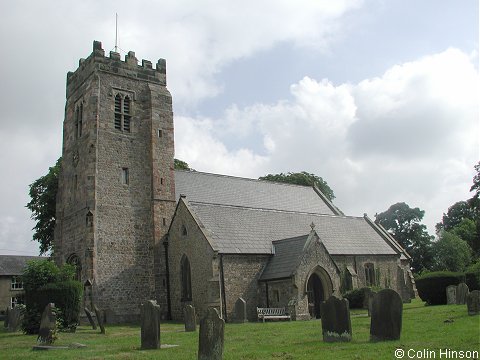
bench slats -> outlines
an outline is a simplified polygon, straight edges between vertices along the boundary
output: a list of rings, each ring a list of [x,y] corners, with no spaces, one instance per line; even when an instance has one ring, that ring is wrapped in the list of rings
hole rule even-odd
[[[290,314],[289,316],[286,312],[286,308],[258,308],[257,306],[257,313],[258,319],[262,319],[264,323],[266,319],[291,319]]]

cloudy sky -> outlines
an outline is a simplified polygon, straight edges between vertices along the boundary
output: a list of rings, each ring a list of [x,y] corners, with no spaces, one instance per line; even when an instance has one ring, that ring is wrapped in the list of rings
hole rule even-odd
[[[304,0],[261,0],[223,1],[219,0],[107,1],[0,1],[0,44],[1,48],[0,85],[0,163],[2,171],[0,178],[0,254],[38,255],[38,245],[31,241],[33,223],[25,206],[28,201],[28,185],[46,172],[61,154],[61,145],[66,73],[77,69],[78,59],[90,55],[93,40],[101,40],[107,53],[115,46],[115,12],[119,17],[119,45],[123,52],[134,50],[139,59],[167,58],[168,85],[174,100],[176,155],[197,170],[255,178],[269,173],[307,171],[323,177],[335,192],[335,204],[349,215],[374,215],[401,201],[426,211],[424,222],[433,235],[434,225],[453,202],[469,198],[474,166],[479,161],[479,77],[478,68],[479,6],[477,0]]]

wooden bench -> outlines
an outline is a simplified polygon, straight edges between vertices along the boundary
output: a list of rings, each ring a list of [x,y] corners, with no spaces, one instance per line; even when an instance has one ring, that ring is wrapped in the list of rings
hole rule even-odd
[[[257,312],[258,320],[262,319],[264,323],[266,319],[286,319],[291,320],[291,316],[287,314],[286,309],[287,308],[261,308],[257,307]]]

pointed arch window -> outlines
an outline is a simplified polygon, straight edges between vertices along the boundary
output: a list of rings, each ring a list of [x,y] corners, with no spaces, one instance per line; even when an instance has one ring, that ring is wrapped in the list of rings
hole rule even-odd
[[[189,260],[187,256],[183,255],[182,257],[180,266],[181,270],[181,301],[191,301],[192,299],[191,276],[191,269]]]
[[[83,122],[83,103],[81,102],[76,106],[75,111],[75,138],[77,139],[81,137],[82,136]]]
[[[79,257],[75,254],[71,254],[67,259],[66,263],[74,266],[76,271],[75,276],[75,280],[81,281],[81,276],[82,268],[81,263]]]
[[[131,105],[132,101],[130,96],[118,93],[115,95],[114,106],[114,125],[115,129],[125,132],[130,132],[131,126]]]
[[[366,263],[364,266],[365,272],[366,286],[375,286],[376,284],[376,279],[374,265],[373,263]]]

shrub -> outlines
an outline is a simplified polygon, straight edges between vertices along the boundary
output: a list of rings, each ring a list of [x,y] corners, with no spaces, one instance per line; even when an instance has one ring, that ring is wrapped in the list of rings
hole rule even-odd
[[[80,301],[82,296],[82,283],[72,280],[75,274],[75,267],[71,265],[65,265],[59,268],[52,261],[46,260],[36,260],[28,263],[22,275],[25,291],[25,303],[26,307],[22,324],[23,331],[28,334],[34,334],[38,333],[42,314],[47,304],[53,302],[59,310],[59,323],[64,327],[74,331],[78,322]]]
[[[80,308],[80,304],[83,292],[82,284],[78,281],[70,280],[71,281],[66,281],[48,284],[37,290],[37,302],[43,309],[49,303],[54,303],[57,310],[59,324],[62,329],[67,329],[74,332],[79,321]]]
[[[415,280],[418,293],[421,299],[430,305],[439,305],[447,303],[446,292],[447,285],[456,285],[463,281],[464,281],[464,273],[459,273],[444,271],[439,271],[437,272],[425,273],[416,279]]]
[[[476,290],[480,290],[480,260],[477,261],[477,262],[469,266],[465,274],[465,281],[468,286],[470,291]]]
[[[359,309],[363,308],[365,293],[369,288],[365,287],[364,288],[360,288],[354,289],[349,291],[344,294],[343,295],[344,298],[348,299],[350,309]]]

